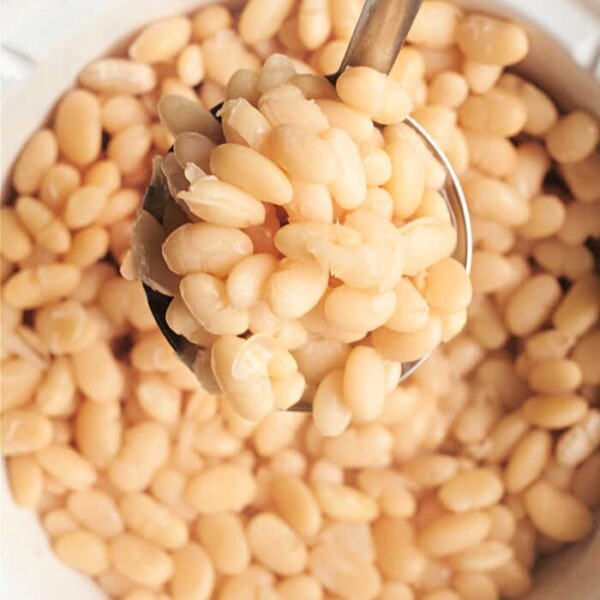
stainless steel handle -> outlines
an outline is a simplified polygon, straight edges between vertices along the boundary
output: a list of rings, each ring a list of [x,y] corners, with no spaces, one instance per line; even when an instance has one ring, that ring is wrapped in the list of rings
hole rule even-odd
[[[367,66],[387,74],[391,69],[420,7],[423,0],[366,0],[338,73],[342,72],[349,66]]]

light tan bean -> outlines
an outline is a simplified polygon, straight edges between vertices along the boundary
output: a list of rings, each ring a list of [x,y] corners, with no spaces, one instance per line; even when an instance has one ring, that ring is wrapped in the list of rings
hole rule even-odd
[[[359,346],[353,349],[348,356],[344,371],[343,386],[344,401],[358,418],[366,421],[375,420],[382,412],[385,399],[385,369],[383,359],[371,348]]]
[[[598,192],[598,167],[600,164],[600,152],[592,152],[589,156],[580,162],[562,165],[561,171],[571,191],[577,199],[583,202],[596,202],[600,196]]]
[[[506,323],[513,334],[521,336],[528,336],[538,330],[549,317],[560,298],[561,292],[559,284],[554,277],[546,274],[538,274],[524,282],[511,296],[506,307]]]
[[[591,274],[582,278],[571,287],[553,314],[552,321],[555,326],[563,330],[579,335],[587,331],[598,318],[600,311],[600,277]]]
[[[586,112],[578,110],[561,117],[546,134],[546,146],[551,156],[560,163],[576,163],[585,159],[594,151],[600,137],[600,128],[595,118]]]
[[[121,426],[119,406],[115,403],[101,403],[89,400],[82,403],[79,408],[75,423],[75,437],[78,446],[85,458],[96,467],[103,468],[116,455],[119,449],[121,438]]]
[[[23,194],[35,193],[39,189],[44,176],[52,166],[56,163],[58,156],[58,145],[56,137],[52,131],[48,129],[39,129],[28,141],[25,145],[14,167],[12,178],[12,183],[18,193]]]
[[[3,299],[7,305],[17,308],[28,309],[35,308],[56,300],[71,293],[77,286],[81,277],[81,271],[76,266],[61,264],[49,264],[31,268],[23,269],[9,278],[4,284]]]
[[[513,550],[510,546],[498,541],[485,541],[478,545],[458,553],[452,557],[451,563],[454,568],[460,571],[487,571],[495,569],[510,561],[513,556]]]
[[[49,445],[52,440],[54,432],[52,422],[44,416],[32,410],[15,410],[3,416],[1,424],[2,430],[1,443],[3,456],[15,456],[27,454],[40,450]]]
[[[429,0],[424,2],[409,32],[407,40],[416,45],[428,48],[443,49],[447,48],[453,44],[455,40],[455,34],[456,28],[462,16],[462,13],[459,8],[447,2]]]
[[[108,145],[107,152],[108,158],[115,162],[124,176],[131,175],[137,171],[143,164],[143,162],[151,148],[152,142],[151,131],[144,125],[132,125],[121,130],[113,136]]]
[[[58,105],[54,119],[54,128],[58,142],[58,146],[61,152],[67,159],[78,167],[88,166],[100,155],[102,136],[100,114],[100,104],[95,96],[85,90],[74,90],[67,93]]]
[[[481,96],[473,95],[459,108],[458,113],[459,122],[462,126],[476,131],[501,135],[505,137],[512,137],[521,131],[525,125],[527,118],[526,108],[522,100],[513,93],[501,88],[496,87]]]
[[[66,507],[70,514],[84,527],[102,538],[110,538],[122,532],[123,530],[123,524],[121,516],[115,503],[111,497],[105,493],[97,490],[85,490],[87,491],[72,492],[67,498]]]
[[[223,135],[219,124],[210,112],[201,107],[199,103],[179,95],[175,95],[168,94],[162,96],[157,106],[158,113],[162,124],[166,126],[173,136],[177,137],[180,133],[189,132],[193,132],[204,135],[216,142],[220,142]]]
[[[98,402],[111,402],[119,399],[124,388],[124,378],[117,362],[109,346],[101,342],[98,342],[72,355],[72,362],[74,378],[79,388],[87,397]]]
[[[396,301],[396,308],[394,314],[386,321],[385,326],[395,331],[409,333],[417,331],[427,324],[429,313],[429,308],[426,301],[410,280],[406,278],[402,278],[395,287]]]
[[[2,257],[12,262],[18,262],[28,257],[33,249],[32,243],[27,233],[27,231],[19,221],[13,208],[2,207],[0,215],[1,236],[0,239],[1,246],[0,250]]]
[[[288,576],[298,574],[304,570],[307,562],[307,553],[306,548],[300,539],[284,521],[273,513],[265,512],[252,518],[248,524],[247,533],[250,548],[259,562],[279,575]]]
[[[228,575],[235,575],[243,572],[248,568],[250,561],[250,551],[239,517],[229,513],[215,513],[217,514],[204,515],[200,517],[197,523],[197,528],[199,539],[209,555],[218,573]]]
[[[132,60],[148,64],[153,64],[161,62],[167,62],[174,58],[186,45],[190,41],[192,27],[190,19],[183,17],[173,17],[150,24],[135,38],[128,48],[128,55]]]
[[[168,550],[178,549],[184,546],[188,540],[188,532],[186,524],[169,510],[146,494],[140,493],[134,493],[124,496],[120,501],[120,511],[124,522],[128,529],[151,543]]]
[[[560,465],[573,466],[579,464],[590,456],[600,444],[600,415],[597,410],[591,410],[584,418],[567,431],[561,435],[556,444],[556,459]]]
[[[6,461],[8,478],[13,499],[17,505],[24,508],[35,509],[38,505],[41,499],[44,483],[44,479],[42,471],[36,461],[32,456],[14,456]]]
[[[576,472],[573,481],[572,489],[574,494],[577,498],[588,506],[593,507],[600,505],[600,454],[595,454],[582,464]]]
[[[63,218],[66,225],[72,229],[80,229],[94,223],[101,215],[106,207],[108,196],[108,192],[104,187],[96,185],[87,185],[81,187],[70,194],[66,201]]]
[[[442,504],[447,508],[455,512],[464,512],[472,510],[476,510],[490,506],[498,502],[504,493],[502,482],[492,471],[484,469],[473,469],[459,474],[444,483],[439,490],[438,496]]]
[[[203,272],[222,277],[227,275],[236,263],[252,254],[252,242],[246,234],[232,227],[223,227],[207,223],[195,223],[184,225],[173,232],[163,244],[163,255],[170,269],[181,276],[196,272]]]
[[[418,544],[423,551],[434,557],[445,557],[475,546],[483,541],[489,533],[491,524],[489,517],[486,513],[480,511],[466,512],[468,513],[444,515],[434,521],[423,529],[418,536]]]
[[[450,71],[444,73],[440,73],[434,77],[430,84],[428,92],[428,102],[434,105],[445,106],[451,108],[457,108],[467,99],[469,88],[465,77],[458,73]]]
[[[373,344],[375,348],[385,359],[403,362],[408,362],[419,359],[429,353],[440,343],[442,336],[442,328],[441,321],[435,317],[430,317],[425,326],[415,331],[408,333],[397,332],[385,327],[380,328],[374,331],[372,335]]]
[[[223,132],[226,140],[231,143],[243,144],[258,150],[262,150],[263,145],[267,140],[267,136],[272,129],[269,123],[259,110],[252,106],[249,101],[243,98],[238,98],[233,100],[229,100],[224,103],[221,113]]]
[[[502,177],[509,174],[514,168],[517,158],[517,154],[513,145],[510,141],[501,135],[478,131],[470,129],[464,129],[464,133],[467,143],[469,151],[469,162],[484,174],[494,177]]]
[[[542,195],[532,199],[529,220],[519,228],[519,235],[527,239],[537,239],[550,236],[556,234],[561,228],[565,220],[566,212],[564,205],[561,199],[556,196],[550,195]]]
[[[334,177],[328,184],[333,197],[341,208],[351,210],[358,207],[365,199],[367,187],[366,177],[358,149],[350,137],[343,129],[333,127],[322,136],[334,155],[336,163],[336,172]]]
[[[126,59],[114,58],[103,58],[92,63],[83,69],[79,75],[79,82],[85,87],[98,93],[121,94],[129,94],[134,95],[146,93],[154,89],[156,85],[156,75],[153,69],[146,65],[137,63]]]
[[[287,204],[292,198],[292,186],[283,172],[271,161],[254,150],[237,144],[223,144],[213,150],[210,160],[210,171],[221,180],[236,186],[261,201],[279,205]]]
[[[43,248],[55,254],[61,254],[69,250],[71,243],[69,232],[65,225],[55,217],[51,210],[46,207],[39,201],[29,196],[22,196],[17,199],[15,206],[15,211],[21,222],[37,243]]]
[[[107,254],[109,247],[109,234],[105,228],[99,225],[95,225],[77,231],[73,236],[70,250],[64,254],[63,259],[67,264],[73,264],[81,269],[85,269],[95,264],[103,258]]]
[[[465,58],[462,64],[462,71],[467,81],[472,92],[476,94],[483,94],[489,92],[494,86],[502,73],[502,66],[483,63]]]
[[[173,576],[174,566],[172,558],[166,553],[136,536],[128,533],[119,535],[111,541],[109,548],[111,566],[119,572],[140,585],[154,587],[165,583]]]
[[[552,359],[535,363],[529,374],[529,384],[532,390],[541,394],[565,393],[573,391],[579,386],[582,380],[582,374],[576,362],[566,359]]]
[[[316,498],[324,514],[338,521],[353,523],[357,523],[370,522],[377,518],[379,511],[378,505],[373,499],[363,492],[348,486],[327,484],[321,483],[315,486],[314,490]]]
[[[344,404],[343,397],[343,371],[340,369],[329,372],[320,382],[313,398],[313,417],[317,428],[322,435],[331,437],[336,436],[343,432],[350,422],[352,414],[349,408]]]
[[[209,514],[226,511],[239,511],[248,505],[252,500],[256,492],[256,484],[252,476],[240,468],[225,464],[206,469],[189,479],[185,491],[185,500],[197,511],[202,514]]]
[[[192,19],[193,35],[194,39],[201,40],[211,35],[220,29],[229,28],[232,22],[231,14],[225,6],[217,5],[210,5],[200,9],[199,11],[195,13]]]
[[[529,422],[535,425],[549,429],[560,429],[571,426],[585,416],[588,409],[588,406],[584,398],[576,395],[560,394],[555,395],[535,396],[527,400],[524,404],[522,409],[523,415]]]
[[[190,543],[176,551],[173,555],[173,576],[169,584],[169,589],[174,600],[185,600],[189,598],[196,600],[209,600],[212,596],[215,584],[215,573],[214,568],[206,551],[199,545],[195,543]]]
[[[472,291],[470,280],[463,266],[453,258],[445,258],[428,269],[423,292],[424,297],[431,306],[444,312],[454,312],[465,309],[471,301]]]
[[[593,527],[593,518],[590,510],[581,502],[569,494],[559,490],[546,482],[540,481],[525,492],[523,498],[526,511],[536,528],[548,537],[554,540],[566,542],[576,541],[585,538],[591,531]]]
[[[292,10],[294,3],[290,0],[278,0],[275,4],[271,5],[263,0],[250,0],[245,6],[240,16],[239,29],[240,35],[246,43],[251,44],[266,40],[274,35]]]
[[[526,433],[516,445],[511,453],[504,475],[504,481],[507,491],[511,493],[521,492],[534,482],[541,475],[549,460],[552,448],[552,438],[548,432],[536,429]]]
[[[336,83],[336,90],[341,99],[347,104],[370,115],[374,121],[383,124],[397,123],[403,121],[412,108],[412,103],[408,95],[397,81],[369,67],[350,67],[338,79]]]
[[[77,570],[92,576],[98,576],[109,568],[109,559],[107,547],[102,539],[94,534],[83,530],[76,530],[60,536],[55,540],[53,548],[59,558],[68,565]]]
[[[512,23],[482,15],[473,14],[462,20],[456,31],[456,40],[463,53],[470,59],[484,63],[505,66],[519,62],[527,53],[529,48],[527,35],[523,29]]]
[[[93,466],[77,452],[69,446],[54,443],[47,446],[36,454],[39,463],[46,472],[54,477],[61,483],[69,489],[78,490],[88,489],[96,482],[97,474]]]
[[[150,421],[143,421],[127,429],[123,437],[123,443],[120,448],[118,455],[109,462],[106,475],[115,487],[123,492],[141,491],[149,485],[155,473],[167,461],[169,449],[168,433],[163,425]]]

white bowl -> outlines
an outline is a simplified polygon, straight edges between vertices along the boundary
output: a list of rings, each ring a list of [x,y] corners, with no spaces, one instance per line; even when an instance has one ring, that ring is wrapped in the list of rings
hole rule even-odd
[[[191,11],[208,0],[106,0],[100,3],[95,0],[56,3],[43,0],[4,0],[5,23],[11,25],[2,46],[14,49],[2,66],[4,83],[11,83],[2,103],[2,180],[5,184],[8,172],[24,142],[45,119],[62,92],[73,84],[80,69],[95,58],[115,49],[147,22],[167,15]],[[582,20],[581,8],[564,0],[528,0],[458,0],[468,8],[484,7],[485,11],[517,19],[526,24],[531,36],[531,53],[519,69],[553,95],[563,107],[582,106],[600,115],[600,86],[590,73],[586,73],[580,66],[591,67],[600,39],[600,18],[590,13],[589,20]],[[18,509],[12,501],[2,464],[0,478],[0,504],[2,515],[2,571],[0,592],[2,600],[98,600],[106,598],[87,577],[83,577],[62,565],[54,556],[34,513]],[[540,565],[536,573],[535,585],[527,600],[597,600],[600,596],[600,527],[593,538]],[[22,81],[10,82],[25,74]]]

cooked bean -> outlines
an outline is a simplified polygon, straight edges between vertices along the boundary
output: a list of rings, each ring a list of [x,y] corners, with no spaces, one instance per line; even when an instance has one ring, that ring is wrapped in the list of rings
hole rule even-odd
[[[549,460],[552,447],[552,439],[548,432],[536,429],[524,435],[512,451],[504,475],[504,479],[507,491],[511,493],[515,493],[523,491],[541,475]]]
[[[83,167],[92,163],[98,156],[101,150],[102,135],[100,109],[99,100],[92,94],[83,90],[74,90],[67,93],[62,99],[57,108],[54,120],[54,127],[60,151],[66,158],[78,167]]]
[[[439,490],[438,496],[443,505],[455,512],[463,512],[485,508],[498,502],[502,496],[504,491],[502,483],[498,477],[490,471],[485,469],[473,469],[459,474],[444,483]]]
[[[208,553],[218,573],[229,575],[239,574],[246,570],[250,562],[250,551],[240,519],[232,513],[214,513],[200,516],[197,525],[198,536],[202,544]]]
[[[89,575],[95,576],[99,575],[108,569],[109,565],[109,560],[108,551],[103,540],[94,534],[83,530],[79,530],[66,533],[58,537],[54,543],[54,550],[59,558],[64,562],[75,569]]]
[[[110,538],[122,532],[123,530],[123,522],[117,506],[111,497],[105,493],[97,490],[73,491],[67,498],[66,507],[70,514],[84,527],[102,538]]]
[[[578,464],[585,460],[600,444],[600,414],[595,410],[590,410],[587,415],[572,427],[561,435],[556,444],[556,459],[560,465],[573,466]]]
[[[293,6],[292,0],[278,0],[273,5],[263,0],[250,0],[245,6],[240,16],[239,31],[242,38],[246,43],[251,44],[259,42],[267,39],[274,35],[278,30],[283,22],[292,10]]]
[[[192,26],[190,20],[184,17],[172,17],[149,25],[133,40],[128,49],[129,56],[132,60],[148,64],[153,64],[161,62],[166,62],[175,57],[186,45],[190,39]]]
[[[519,62],[528,52],[528,40],[527,35],[523,29],[514,24],[487,16],[474,14],[467,17],[457,26],[456,39],[461,50],[469,58],[484,63],[505,66]]]
[[[7,456],[15,456],[29,454],[42,449],[49,445],[52,440],[54,432],[52,422],[44,416],[32,410],[15,410],[3,416],[1,424],[2,428],[1,442],[2,446],[2,455]]]
[[[600,313],[600,277],[590,274],[576,282],[569,290],[556,309],[552,317],[552,322],[554,326],[577,335],[584,333],[596,322]]]
[[[93,485],[97,478],[97,474],[92,465],[71,447],[61,444],[53,443],[38,451],[37,456],[38,461],[44,470],[54,477],[68,489],[79,490],[87,489]]]
[[[169,583],[169,588],[174,600],[185,600],[189,598],[196,600],[209,600],[212,596],[215,584],[215,575],[214,568],[207,553],[200,545],[193,543],[189,544],[175,551],[173,555],[173,576]]]
[[[523,406],[523,416],[532,424],[549,429],[560,429],[572,425],[584,417],[588,409],[586,401],[581,397],[575,395],[561,394],[541,396],[534,396],[527,400]]]
[[[52,166],[56,163],[58,156],[58,145],[56,137],[52,131],[48,129],[40,129],[28,140],[15,164],[12,179],[12,183],[18,193],[23,194],[35,193],[39,189],[44,176]]]
[[[560,118],[546,134],[546,146],[551,156],[560,163],[577,163],[587,158],[595,149],[600,137],[600,128],[595,118],[584,111],[574,111],[565,116]]]
[[[557,489],[548,483],[541,481],[534,485],[524,493],[524,504],[528,515],[537,529],[550,538],[558,541],[569,542],[583,539],[591,532],[593,525],[593,518],[590,510],[582,503],[574,497]]]

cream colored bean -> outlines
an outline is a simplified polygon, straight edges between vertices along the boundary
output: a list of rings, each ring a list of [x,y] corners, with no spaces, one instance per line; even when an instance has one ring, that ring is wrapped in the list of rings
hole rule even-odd
[[[469,97],[463,105],[458,110],[459,123],[464,127],[485,133],[497,134],[506,137],[512,137],[521,131],[525,125],[527,118],[527,113],[525,105],[519,97],[504,89],[496,87],[483,95],[479,96],[474,95]]]
[[[18,506],[24,508],[35,509],[40,502],[43,490],[44,480],[42,471],[33,457],[29,456],[15,456],[8,459],[6,464],[9,483],[13,499]]]
[[[555,327],[579,335],[587,331],[598,318],[600,311],[600,277],[591,274],[576,282],[567,293],[553,314],[552,321]]]
[[[478,216],[498,221],[509,226],[521,225],[527,222],[530,214],[530,208],[523,198],[509,186],[499,180],[488,177],[475,176],[465,182],[463,187],[470,209]]]
[[[298,9],[298,31],[299,37],[304,47],[310,50],[314,50],[323,44],[328,38],[331,32],[332,27],[329,2],[325,0],[302,0]]]
[[[542,146],[534,142],[528,142],[520,145],[517,149],[517,160],[513,169],[506,179],[508,184],[521,194],[522,197],[529,199],[541,192],[542,182],[550,166],[550,157]]]
[[[206,172],[210,171],[210,157],[212,152],[216,146],[214,142],[204,135],[192,132],[185,132],[178,135],[174,143],[174,153],[181,167],[185,169],[190,162],[199,167]]]
[[[96,490],[86,490],[69,494],[66,505],[70,514],[84,527],[102,538],[110,538],[123,532],[123,521],[116,505],[112,498],[103,492]]]
[[[123,375],[115,358],[109,346],[100,341],[85,349],[73,354],[72,363],[74,378],[80,390],[89,398],[98,402],[109,402],[118,400],[123,390],[124,384]]]
[[[409,275],[416,275],[452,253],[456,243],[456,233],[453,227],[449,223],[433,217],[423,217],[415,220],[399,228],[404,249],[404,274]]]
[[[196,272],[203,272],[222,277],[227,275],[238,262],[252,254],[252,242],[246,234],[232,227],[223,227],[207,223],[195,223],[184,225],[173,232],[163,244],[163,255],[170,269],[177,274],[184,275]]]
[[[0,239],[1,246],[0,251],[3,257],[12,262],[18,262],[28,257],[33,249],[32,243],[26,230],[20,222],[13,208],[2,207],[0,215],[1,236]]]
[[[473,254],[473,258],[471,272],[470,276],[474,291],[480,293],[491,293],[500,290],[509,284],[513,277],[513,270],[511,264],[506,258],[499,254],[482,250],[476,250]]]
[[[504,475],[504,480],[507,491],[511,493],[520,493],[540,477],[549,460],[552,449],[552,439],[548,432],[536,429],[526,434],[516,445],[511,453]]]
[[[380,415],[383,408],[385,397],[385,369],[383,359],[371,348],[359,346],[353,349],[348,356],[344,371],[343,382],[343,391],[344,401],[358,418],[367,421],[374,420]]]
[[[495,569],[510,561],[513,556],[513,549],[509,546],[501,542],[495,541],[486,541],[478,545],[458,553],[452,557],[451,562],[452,566],[459,571],[487,571]]]
[[[316,103],[324,114],[332,127],[336,127],[345,131],[351,138],[357,142],[366,142],[372,138],[374,128],[372,120],[364,113],[341,102],[327,98],[318,98]]]
[[[261,151],[263,146],[266,143],[267,137],[272,128],[269,123],[259,110],[254,107],[245,98],[238,98],[238,99],[226,101],[221,111],[223,133],[227,142],[242,144]]]
[[[150,131],[145,125],[132,125],[121,130],[112,138],[108,145],[107,152],[107,157],[116,163],[122,175],[130,175],[139,169],[151,148],[152,140]]]
[[[492,430],[490,436],[490,449],[487,458],[490,462],[500,462],[505,460],[509,456],[513,449],[529,428],[529,424],[517,413],[511,413],[499,420]]]
[[[233,307],[227,303],[225,285],[221,280],[208,274],[198,273],[184,276],[180,285],[181,296],[190,311],[208,332],[217,335],[235,335],[243,333],[248,329],[249,321],[249,316],[246,310]]]
[[[140,493],[132,493],[120,499],[120,509],[123,520],[128,529],[151,543],[168,550],[181,548],[188,541],[188,533],[186,524],[169,510],[146,494]]]
[[[467,17],[458,25],[456,32],[456,40],[463,53],[470,59],[484,63],[505,66],[517,63],[527,54],[529,48],[527,35],[523,29],[516,25],[508,22],[486,16],[474,14]]]
[[[559,490],[548,483],[542,481],[537,483],[524,493],[524,504],[528,515],[537,529],[551,539],[564,542],[571,542],[585,538],[591,531],[593,527],[593,518],[590,510],[581,502],[569,494]]]
[[[299,575],[284,579],[277,587],[277,596],[283,600],[320,600],[323,596],[323,592],[321,584],[313,577],[309,575]]]
[[[275,508],[282,517],[299,535],[306,536],[315,535],[321,527],[322,519],[319,507],[310,489],[300,478],[289,475],[278,475],[271,481],[271,492]]]
[[[269,277],[275,272],[278,263],[276,258],[269,254],[256,254],[243,259],[235,265],[229,274],[226,283],[226,292],[229,303],[236,308],[249,308],[257,304],[263,298],[264,286]]]
[[[154,89],[157,83],[155,71],[149,66],[125,59],[115,58],[103,58],[92,63],[85,67],[79,75],[79,81],[81,85],[97,93],[120,94],[127,94],[136,95],[145,93]]]
[[[293,2],[290,0],[278,0],[275,4],[271,5],[263,0],[252,0],[245,5],[240,17],[239,28],[240,36],[246,43],[251,44],[266,40],[274,35],[291,12],[293,7]]]
[[[104,227],[97,225],[77,231],[72,238],[71,247],[69,251],[65,253],[63,260],[68,264],[73,264],[81,269],[85,269],[95,264],[99,261],[107,254],[109,247],[109,235]]]
[[[128,95],[116,95],[109,98],[102,106],[101,112],[102,124],[103,129],[111,134],[115,134],[124,129],[136,125],[147,125],[149,122],[149,117],[143,105],[138,99]]]
[[[39,188],[44,176],[51,167],[56,163],[58,156],[58,145],[56,137],[52,131],[48,129],[40,129],[27,142],[18,158],[13,170],[12,183],[18,193],[23,194],[35,193]]]
[[[109,193],[117,192],[121,186],[121,175],[117,165],[113,162],[109,160],[103,160],[95,163],[88,168],[85,172],[83,181],[84,185],[97,185],[105,187]]]
[[[560,163],[577,163],[587,158],[595,149],[600,137],[600,128],[595,118],[586,112],[578,110],[560,118],[546,134],[546,146],[551,156]]]
[[[119,406],[115,403],[99,403],[88,399],[80,405],[75,422],[75,437],[78,447],[84,456],[90,463],[99,468],[103,468],[117,453],[120,447],[122,426],[120,418]]]
[[[292,319],[301,317],[310,311],[318,302],[323,295],[327,287],[328,277],[328,272],[315,262],[299,262],[288,259],[281,261],[276,272],[267,279],[265,286],[265,298],[274,314],[282,318]]]
[[[326,142],[314,134],[306,131],[299,125],[280,125],[272,130],[268,140],[269,154],[282,168],[300,179],[317,183],[327,183],[333,180],[336,174],[336,160],[334,152]]]
[[[222,141],[222,133],[218,121],[213,117],[211,113],[201,107],[199,103],[177,95],[163,95],[158,104],[157,108],[161,122],[166,126],[173,136],[177,137],[181,133],[188,132],[192,132],[204,135],[216,142]]]
[[[529,220],[519,228],[519,235],[527,239],[537,239],[550,236],[556,234],[561,228],[564,222],[566,214],[565,208],[561,199],[556,196],[550,195],[542,195],[532,199]]]
[[[123,442],[117,456],[110,461],[107,470],[107,475],[111,483],[118,489],[123,492],[141,491],[149,485],[156,471],[167,462],[169,447],[168,434],[163,425],[150,421],[143,421],[127,429],[123,437]]]
[[[425,326],[415,331],[408,333],[397,332],[385,327],[379,328],[372,333],[373,346],[385,359],[403,362],[408,362],[419,359],[432,351],[440,342],[442,338],[442,325],[440,320],[435,317],[430,317]]]
[[[215,585],[215,573],[214,568],[206,551],[199,545],[195,543],[190,543],[184,547],[177,550],[173,555],[173,576],[169,584],[169,589],[174,600],[185,600],[189,598],[196,600],[209,600],[212,596]]]
[[[461,514],[454,514],[441,516],[423,529],[418,536],[418,545],[429,555],[433,557],[445,557],[475,546],[483,541],[489,533],[491,524],[489,517],[486,513],[479,511],[474,511]]]
[[[92,576],[98,576],[109,568],[109,558],[107,548],[103,540],[92,533],[81,530],[66,533],[60,536],[55,540],[53,548],[58,557],[69,566],[77,570]]]
[[[231,14],[225,6],[217,5],[210,5],[200,9],[199,11],[195,13],[192,19],[193,35],[194,39],[201,40],[211,35],[220,29],[229,28],[232,22]]]
[[[456,109],[467,99],[469,88],[465,77],[458,73],[451,72],[440,73],[434,77],[430,84],[428,92],[428,103],[434,105],[443,106]]]
[[[226,511],[239,511],[246,507],[252,500],[256,491],[256,484],[253,478],[244,470],[230,465],[220,465],[203,470],[189,479],[185,491],[185,500],[197,511],[202,514],[209,514]]]
[[[529,384],[532,390],[541,394],[565,393],[573,391],[581,384],[582,378],[581,372],[576,362],[566,359],[552,359],[546,361],[535,363],[529,374]]]
[[[563,165],[561,170],[569,188],[577,199],[583,202],[595,202],[599,199],[598,186],[598,167],[600,164],[600,153],[596,152],[592,152],[587,158],[582,161],[575,163]]]
[[[236,186],[261,201],[279,205],[287,204],[292,198],[292,186],[283,172],[273,163],[268,159],[250,148],[234,144],[224,144],[213,150],[210,160],[210,171],[221,180]]]
[[[468,129],[463,129],[467,143],[469,152],[469,163],[485,174],[494,177],[502,177],[508,175],[513,169],[517,160],[517,154],[511,141],[501,135]]]
[[[466,79],[470,89],[473,93],[482,94],[489,92],[494,86],[502,73],[502,67],[472,60],[465,58],[462,65],[462,72]]]
[[[103,212],[106,206],[108,197],[107,191],[104,187],[96,185],[86,185],[74,191],[66,200],[63,218],[66,225],[72,229],[80,229],[90,225],[97,221]]]
[[[128,48],[128,55],[134,61],[150,64],[170,61],[183,49],[190,40],[192,27],[190,19],[183,17],[172,17],[149,25],[135,38]]]
[[[32,410],[15,410],[3,416],[1,424],[2,430],[1,443],[3,456],[15,456],[27,454],[40,450],[49,445],[52,440],[54,432],[52,422],[44,416]]]
[[[462,13],[459,8],[447,2],[429,0],[424,2],[409,32],[407,40],[416,45],[428,48],[443,49],[447,48],[453,44],[455,40],[455,34],[456,28],[462,16]]]
[[[528,399],[524,404],[522,409],[524,417],[532,424],[549,429],[560,429],[571,426],[585,416],[588,409],[588,406],[584,398],[575,395],[561,394],[554,395],[535,396]]]
[[[259,92],[257,87],[259,74],[249,69],[238,69],[227,82],[226,95],[227,100],[244,99],[252,105],[257,107],[259,99]]]
[[[8,305],[16,308],[27,309],[35,308],[56,300],[71,293],[77,286],[81,277],[81,271],[74,266],[62,264],[49,264],[31,268],[23,269],[9,278],[4,284],[3,299]]]
[[[328,145],[336,161],[336,173],[329,186],[331,192],[338,205],[344,209],[351,210],[359,206],[364,200],[366,194],[367,184],[363,166],[358,150],[351,138],[344,130],[333,127],[322,136]]]
[[[139,585],[152,587],[159,586],[165,583],[172,577],[174,569],[173,559],[166,553],[136,536],[125,532],[112,540],[109,547],[110,561],[112,566],[119,572],[132,580]]]
[[[69,250],[71,243],[69,231],[63,223],[55,217],[51,210],[46,207],[40,202],[34,198],[27,196],[22,196],[17,199],[15,206],[15,211],[21,222],[39,246],[55,254],[62,254]]]
[[[511,296],[506,307],[506,323],[513,334],[521,336],[528,336],[538,330],[549,317],[560,298],[561,294],[560,286],[554,277],[544,274],[538,274],[524,282]]]
[[[217,514],[204,515],[200,517],[197,523],[197,530],[199,539],[209,555],[218,573],[226,575],[233,575],[242,573],[248,568],[250,561],[250,551],[246,537],[240,521],[238,517],[229,513],[215,513]]]
[[[375,122],[383,124],[397,123],[403,121],[412,108],[412,103],[408,95],[396,81],[368,67],[350,67],[338,79],[336,83],[336,90],[343,101],[352,107],[365,112],[371,116]]]
[[[98,156],[101,150],[102,135],[100,111],[100,105],[95,95],[83,90],[74,90],[67,93],[62,99],[58,105],[54,119],[54,127],[60,152],[77,167],[83,167],[92,163]]]
[[[367,291],[354,289],[345,284],[334,289],[326,298],[324,306],[326,319],[335,326],[343,330],[360,332],[371,331],[385,324],[392,316],[396,308],[396,295],[394,291],[377,294],[371,293]]]
[[[443,106],[422,106],[415,109],[412,114],[415,119],[427,130],[443,151],[447,151],[451,148],[453,137],[456,127],[456,113],[453,109]]]
[[[429,305],[444,312],[454,312],[465,309],[471,301],[472,291],[470,280],[463,266],[453,258],[447,258],[440,261],[428,269],[426,276],[423,294]]]
[[[37,452],[37,457],[38,461],[44,470],[55,478],[69,489],[78,490],[88,489],[96,482],[97,474],[93,466],[77,452],[69,446],[58,444],[50,444],[43,449]]]
[[[439,490],[438,496],[442,504],[447,508],[455,512],[464,512],[472,510],[476,510],[490,506],[498,502],[504,493],[502,482],[492,471],[484,469],[473,469],[459,474],[444,483]]]
[[[407,333],[415,332],[426,326],[429,314],[429,308],[426,301],[410,280],[406,278],[402,278],[395,287],[396,301],[396,307],[395,311],[385,324],[386,327],[395,331]]]
[[[328,373],[325,377],[319,384],[313,399],[313,417],[317,428],[322,435],[332,437],[338,435],[345,430],[350,422],[352,414],[349,408],[344,404],[343,397],[343,370],[335,370]]]
[[[296,180],[292,180],[292,189],[293,193],[292,200],[285,207],[290,223],[302,222],[303,227],[317,229],[311,224],[316,223],[332,223],[334,216],[334,209],[330,191],[326,185]],[[287,228],[284,226],[278,230],[275,236],[275,242],[276,248],[281,232]],[[282,252],[291,258],[292,256],[283,250]],[[309,255],[303,253],[304,258]]]
[[[209,223],[216,225],[244,228],[249,226],[262,224],[265,219],[265,209],[262,203],[253,196],[230,184],[210,176],[195,180],[190,186],[189,191],[182,191],[178,195],[185,203],[191,213]]]
[[[419,486],[428,487],[435,487],[455,477],[457,470],[457,464],[455,458],[442,454],[429,454],[418,457],[406,462],[403,470],[405,475]]]
[[[584,418],[567,431],[561,435],[557,442],[555,451],[556,459],[560,465],[573,466],[578,464],[587,459],[600,445],[600,415],[597,410],[590,410]]]
[[[298,574],[304,570],[307,562],[307,553],[306,548],[298,536],[288,526],[283,520],[272,513],[264,512],[252,518],[248,524],[247,533],[250,549],[259,562],[279,575],[288,576]]]
[[[377,518],[379,510],[376,502],[366,494],[348,486],[325,484],[321,483],[316,485],[314,489],[316,498],[324,514],[338,521],[354,523],[370,522]]]

